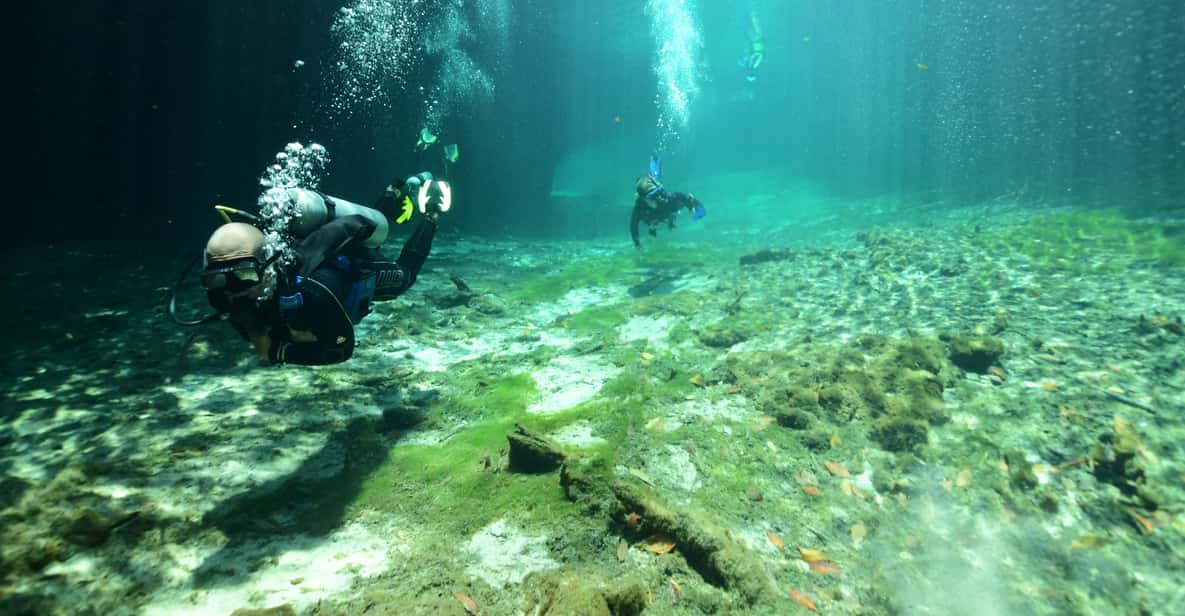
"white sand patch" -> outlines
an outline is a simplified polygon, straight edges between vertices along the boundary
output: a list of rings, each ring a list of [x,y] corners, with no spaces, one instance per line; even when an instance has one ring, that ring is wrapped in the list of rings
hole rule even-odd
[[[585,422],[579,422],[565,426],[556,432],[549,435],[552,440],[561,445],[576,447],[589,447],[604,444],[608,441],[593,434],[591,425]]]
[[[503,520],[497,520],[474,535],[465,548],[473,555],[473,562],[465,569],[468,573],[481,579],[492,587],[499,589],[521,582],[530,573],[559,567],[559,563],[548,557],[545,545],[546,536],[530,536]]]
[[[586,308],[597,305],[611,304],[627,298],[627,286],[616,286],[600,287],[583,287],[571,290],[558,300],[553,302],[542,304],[528,315],[528,320],[533,323],[550,323],[561,317],[569,316],[580,312]]]
[[[734,395],[714,401],[703,399],[688,400],[673,407],[667,415],[664,424],[669,427],[681,424],[688,425],[699,422],[716,423],[723,421],[746,421],[754,418],[759,414],[747,407],[747,398],[738,395]]]
[[[264,608],[290,603],[297,611],[320,600],[346,598],[356,579],[374,576],[387,570],[388,553],[393,547],[389,537],[377,535],[361,524],[350,524],[323,539],[301,537],[290,541],[277,553],[275,544],[255,543],[233,548],[218,554],[219,568],[237,571],[234,582],[209,589],[193,589],[187,574],[202,565],[210,553],[180,546],[171,551],[175,560],[172,566],[162,565],[167,577],[183,583],[182,587],[158,591],[142,613],[148,616],[194,616],[211,615],[224,616],[240,608]],[[262,562],[263,566],[253,571],[249,569]]]
[[[591,356],[575,357],[560,356],[556,358],[547,366],[531,374],[540,392],[540,398],[528,408],[528,413],[548,414],[570,408],[593,398],[599,391],[605,382],[616,375],[620,369],[603,363]]]
[[[649,477],[656,485],[676,488],[685,491],[690,491],[700,487],[701,483],[698,473],[689,453],[681,447],[673,445],[667,445],[664,451],[650,461],[645,471]]]
[[[673,317],[665,315],[660,317],[638,316],[633,317],[619,328],[619,336],[621,340],[628,342],[640,340],[647,340],[648,346],[658,349],[662,349],[668,346],[667,341],[670,331],[677,321]]]

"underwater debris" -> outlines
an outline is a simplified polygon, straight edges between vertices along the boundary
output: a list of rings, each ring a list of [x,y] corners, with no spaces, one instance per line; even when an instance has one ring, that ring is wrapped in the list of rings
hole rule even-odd
[[[562,450],[551,440],[530,431],[520,424],[516,424],[514,431],[507,434],[507,438],[509,442],[509,469],[514,472],[531,473],[544,473],[556,470],[564,463],[566,456]]]
[[[624,540],[619,541],[619,542],[615,552],[616,559],[620,562],[624,562],[628,554],[630,547],[628,542]]]
[[[741,256],[738,263],[742,266],[754,265],[774,261],[788,260],[794,256],[794,252],[789,249],[764,249],[759,251]]]
[[[826,560],[826,557],[823,550],[815,548],[806,548],[801,546],[798,548],[801,559],[806,562],[816,562]]]
[[[656,502],[643,488],[622,482],[614,482],[609,486],[616,499],[615,514],[619,518],[629,511],[641,511],[646,517],[648,526],[670,537],[670,541],[678,544],[680,553],[693,568],[710,584],[737,592],[749,605],[767,604],[772,602],[776,594],[761,564],[726,534],[700,521],[690,512],[675,512]]]

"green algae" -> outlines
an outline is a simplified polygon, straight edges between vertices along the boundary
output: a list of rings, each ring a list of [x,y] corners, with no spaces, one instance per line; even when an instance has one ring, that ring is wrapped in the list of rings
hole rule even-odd
[[[999,234],[991,234],[985,242],[995,251],[1018,251],[1028,256],[1041,268],[1079,273],[1121,271],[1127,265],[1107,259],[1084,259],[1082,255],[1115,253],[1174,267],[1185,265],[1185,238],[1178,227],[1132,220],[1113,210],[1077,210],[1038,217],[1022,228],[1003,231]]]

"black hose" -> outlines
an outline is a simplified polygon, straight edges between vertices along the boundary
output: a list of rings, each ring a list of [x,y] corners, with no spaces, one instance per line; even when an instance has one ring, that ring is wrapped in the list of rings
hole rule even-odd
[[[192,269],[202,257],[203,253],[200,252],[186,267],[178,279],[173,288],[168,307],[168,313],[169,317],[175,324],[186,327],[198,326],[217,321],[222,319],[224,315],[221,313],[214,313],[200,319],[189,321],[180,319],[176,313],[176,302],[178,293],[181,286],[188,277]]]

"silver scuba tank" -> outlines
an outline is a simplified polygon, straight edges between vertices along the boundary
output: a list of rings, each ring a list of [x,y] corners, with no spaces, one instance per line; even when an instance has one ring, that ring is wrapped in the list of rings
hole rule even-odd
[[[375,230],[365,242],[366,247],[380,247],[389,233],[389,224],[385,215],[375,209],[350,202],[340,198],[328,196],[333,205],[332,209],[327,205],[325,200],[319,193],[301,188],[289,188],[288,192],[290,197],[297,206],[300,215],[292,219],[290,230],[294,237],[303,238],[333,219],[351,215],[362,215],[375,224]]]

